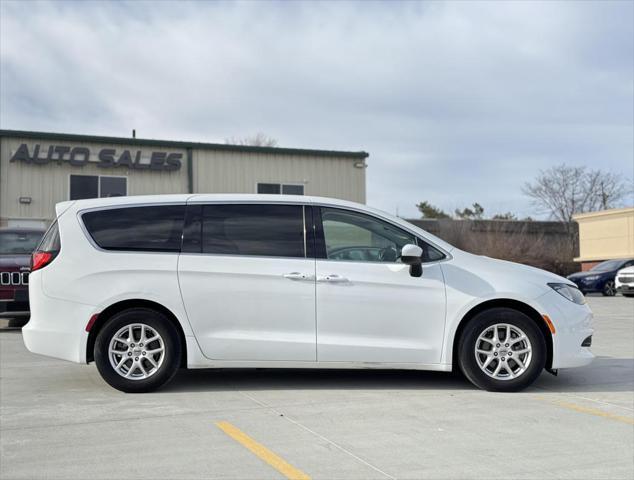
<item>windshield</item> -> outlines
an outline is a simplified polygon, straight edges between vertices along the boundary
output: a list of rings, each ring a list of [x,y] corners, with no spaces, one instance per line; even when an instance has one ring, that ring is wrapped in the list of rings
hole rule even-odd
[[[0,232],[0,255],[10,255],[31,254],[41,239],[43,232],[34,231],[32,232]]]
[[[623,261],[621,260],[610,260],[597,264],[589,270],[596,272],[609,271],[616,270],[622,265]]]

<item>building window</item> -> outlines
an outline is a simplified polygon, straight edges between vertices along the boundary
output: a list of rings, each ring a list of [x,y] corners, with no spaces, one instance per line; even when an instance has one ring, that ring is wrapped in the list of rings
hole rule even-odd
[[[127,195],[127,178],[123,177],[88,175],[70,175],[70,200],[123,196]]]
[[[257,183],[257,194],[274,194],[297,195],[304,195],[304,185],[300,184],[290,184],[268,183]]]

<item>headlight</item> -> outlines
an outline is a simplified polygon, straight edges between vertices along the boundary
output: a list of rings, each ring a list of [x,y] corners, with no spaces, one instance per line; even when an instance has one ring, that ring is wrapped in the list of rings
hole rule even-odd
[[[568,284],[562,283],[548,283],[548,287],[549,286],[558,293],[570,301],[580,305],[586,304],[585,296],[574,286]]]

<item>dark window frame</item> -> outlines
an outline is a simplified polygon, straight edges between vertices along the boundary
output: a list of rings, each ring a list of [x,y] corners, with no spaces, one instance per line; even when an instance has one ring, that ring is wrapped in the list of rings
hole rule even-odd
[[[259,194],[282,195],[298,195],[305,196],[305,183],[295,183],[289,182],[291,183],[277,182],[256,182],[256,193]],[[270,193],[259,193],[260,185],[275,186],[279,187],[279,191]],[[301,187],[303,193],[299,194],[295,193],[289,194],[284,192],[284,187]]]
[[[96,178],[97,185],[97,196],[93,197],[83,197],[80,199],[107,198],[115,198],[113,197],[102,197],[102,178],[108,178],[123,179],[125,182],[125,193],[123,196],[128,196],[128,177],[121,175],[110,175],[88,174],[82,174],[70,173],[68,183],[68,200],[79,200],[72,198],[72,177],[79,177]]]

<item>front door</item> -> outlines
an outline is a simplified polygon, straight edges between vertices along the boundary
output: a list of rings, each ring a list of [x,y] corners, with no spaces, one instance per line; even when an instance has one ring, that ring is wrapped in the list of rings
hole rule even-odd
[[[444,254],[401,228],[373,216],[349,210],[323,207],[321,211],[321,223],[317,214],[318,258],[316,267],[317,289],[317,359],[321,362],[414,363],[432,364],[440,362],[445,320],[446,297],[442,273],[437,261],[443,258]],[[411,277],[408,266],[399,261],[401,249],[405,244],[418,244],[424,249],[422,277]]]
[[[245,361],[316,361],[314,258],[306,258],[305,214],[303,205],[269,204],[223,204],[189,205],[183,252],[179,258],[179,279],[182,296],[190,323],[204,355],[211,359]]]

